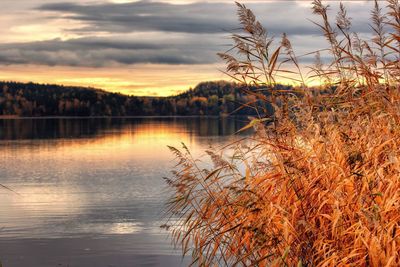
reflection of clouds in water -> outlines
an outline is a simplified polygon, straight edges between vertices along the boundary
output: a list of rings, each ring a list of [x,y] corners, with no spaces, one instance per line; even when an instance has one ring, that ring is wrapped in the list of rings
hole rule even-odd
[[[17,191],[20,195],[15,195],[9,192],[0,191],[0,227],[5,227],[0,232],[0,237],[16,240],[30,238],[41,238],[52,239],[78,237],[127,236],[129,246],[142,246],[151,243],[152,249],[163,250],[157,242],[170,244],[165,235],[170,232],[160,228],[164,222],[160,221],[164,205],[170,192],[162,178],[169,175],[169,171],[175,163],[167,145],[171,145],[181,148],[181,140],[190,148],[195,157],[203,155],[205,150],[211,145],[217,148],[236,139],[235,132],[246,124],[244,120],[234,118],[225,120],[206,118],[174,118],[154,119],[67,119],[13,120],[0,122],[0,127],[8,130],[0,135],[0,152],[3,160],[0,169],[0,175],[3,183]],[[206,155],[204,162],[209,164],[209,159]]]
[[[142,224],[141,223],[133,222],[113,222],[111,223],[88,223],[80,225],[75,229],[75,233],[88,234],[95,234],[110,235],[114,234],[118,235],[129,234],[133,234],[141,232],[144,229]]]
[[[12,198],[14,205],[25,212],[29,212],[33,213],[38,212],[43,213],[76,213],[82,211],[86,201],[86,193],[77,192],[73,187],[67,185],[57,186],[53,185],[49,186],[45,186],[42,185],[35,187],[18,187],[18,194]]]
[[[139,233],[144,229],[141,223],[132,221],[121,220],[98,222],[91,222],[91,219],[82,222],[82,217],[89,212],[90,203],[86,199],[88,194],[84,192],[76,192],[73,188],[65,187],[48,186],[46,187],[26,187],[18,188],[18,194],[3,192],[0,195],[1,200],[0,209],[0,223],[2,227],[1,235],[4,237],[16,237],[16,236],[36,238],[56,238],[60,236],[94,234],[98,235],[129,234]]]
[[[37,186],[24,186],[16,187],[15,190],[18,194],[7,192],[1,192],[0,197],[0,224],[4,230],[1,233],[2,236],[34,236],[49,237],[46,233],[56,225],[62,223],[67,219],[72,219],[75,215],[80,214],[85,212],[86,198],[86,194],[75,192],[73,187],[67,186],[47,186],[43,185]]]

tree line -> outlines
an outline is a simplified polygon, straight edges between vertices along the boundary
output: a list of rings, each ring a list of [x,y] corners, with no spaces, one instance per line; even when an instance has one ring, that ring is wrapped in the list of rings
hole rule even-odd
[[[256,110],[250,106],[242,106],[246,103],[252,103],[252,105],[267,105],[266,110],[272,109],[266,103],[257,103],[256,96],[246,93],[238,84],[223,81],[199,83],[196,87],[178,95],[169,97],[144,97],[130,96],[118,93],[112,93],[97,89],[91,88],[16,82],[0,82],[0,116],[14,115],[24,117],[55,116],[173,116],[202,115],[215,116],[227,114],[242,115],[256,115]],[[280,89],[291,88],[286,86],[278,85]],[[250,90],[257,90],[257,88],[250,88]]]

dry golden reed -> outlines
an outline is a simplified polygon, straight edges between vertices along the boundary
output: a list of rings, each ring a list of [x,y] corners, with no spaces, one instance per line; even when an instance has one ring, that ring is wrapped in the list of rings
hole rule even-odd
[[[330,47],[315,52],[316,62],[308,75],[302,75],[299,61],[286,34],[280,42],[275,42],[257,20],[253,13],[242,4],[237,4],[242,33],[233,35],[234,49],[220,55],[227,63],[226,73],[244,85],[256,85],[259,90],[246,90],[264,103],[271,102],[274,108],[273,114],[269,114],[263,105],[255,106],[261,116],[252,120],[246,128],[255,127],[255,135],[230,145],[233,153],[229,158],[219,151],[207,151],[214,166],[208,170],[193,157],[185,145],[182,150],[170,147],[179,160],[172,178],[166,180],[175,193],[168,204],[170,216],[181,218],[172,226],[174,239],[186,253],[192,253],[193,264],[201,266],[348,266],[400,266],[400,52],[400,6],[398,0],[375,1],[371,14],[372,40],[363,40],[351,30],[351,21],[343,4],[332,23],[328,15],[329,7],[315,0],[311,11],[321,18],[316,24],[323,33]],[[290,90],[278,90],[274,86],[278,77],[287,75],[300,85]],[[325,82],[318,88],[308,88],[305,84],[310,78]],[[329,50],[333,60],[327,64],[322,63],[320,54]],[[293,63],[291,70],[283,69]]]

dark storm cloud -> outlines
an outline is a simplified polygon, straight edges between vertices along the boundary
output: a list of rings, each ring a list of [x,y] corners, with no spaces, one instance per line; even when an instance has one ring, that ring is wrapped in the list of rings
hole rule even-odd
[[[213,33],[225,31],[235,26],[233,16],[213,16],[213,14],[230,14],[227,12],[234,12],[233,5],[219,4],[205,4],[201,3],[178,5],[163,3],[141,1],[127,4],[111,4],[83,5],[71,3],[65,3],[47,4],[39,7],[39,10],[57,12],[65,14],[69,14],[68,18],[89,24],[89,26],[80,30],[85,31],[99,31],[120,32],[151,31],[183,32],[190,33]]]
[[[35,9],[49,19],[68,19],[79,22],[83,25],[74,30],[83,37],[64,41],[59,39],[36,42],[5,44],[0,45],[0,64],[31,64],[100,67],[118,64],[125,65],[144,63],[165,64],[206,64],[218,62],[216,53],[228,49],[223,45],[231,42],[225,39],[229,31],[234,31],[238,26],[236,15],[236,6],[232,3],[201,2],[189,4],[175,4],[145,1],[122,4],[104,3],[92,3],[80,4],[76,3],[52,3],[39,6]],[[299,54],[310,52],[321,48],[321,35],[317,27],[307,19],[319,20],[312,13],[309,6],[289,1],[276,1],[248,4],[268,31],[277,37],[284,32],[294,39],[293,43]],[[354,30],[360,33],[368,32],[368,25],[364,24],[370,14],[368,5],[358,4],[350,8],[349,15],[355,18]],[[100,33],[105,37],[94,37]]]
[[[142,41],[118,38],[114,37],[112,38],[102,38],[90,37],[68,40],[64,41],[59,39],[37,42],[9,44],[4,44],[0,45],[0,63],[5,64],[36,64],[54,66],[54,65],[71,66],[102,67],[115,64],[126,65],[142,63],[167,64],[205,64],[215,62],[216,54],[217,50],[212,50],[219,45],[215,43],[209,48],[201,43],[193,43],[190,39],[179,42],[166,40],[163,40],[159,43],[155,43],[150,40]]]
[[[151,31],[194,33],[226,33],[237,28],[236,6],[232,3],[214,2],[200,2],[188,4],[176,4],[148,1],[141,1],[125,4],[92,4],[58,3],[41,5],[38,9],[42,11],[50,11],[66,15],[71,19],[86,23],[88,26],[79,31],[90,32],[97,31],[120,32]],[[272,33],[279,34],[284,32],[291,35],[316,34],[320,31],[306,18],[317,19],[312,14],[311,5],[306,5],[293,1],[269,1],[261,3],[252,3],[248,4],[260,20]],[[370,14],[369,10],[370,6],[358,4],[349,10],[350,15],[357,19],[353,29],[358,32],[368,31],[368,26],[362,18]]]
[[[236,15],[236,6],[232,3],[210,3],[206,2],[187,4],[175,4],[143,1],[124,4],[110,4],[85,5],[70,3],[65,3],[47,4],[39,7],[39,10],[56,12],[62,14],[67,14],[68,18],[82,22],[89,25],[78,30],[84,32],[103,31],[114,32],[157,31],[172,32],[195,33],[223,33],[233,30],[238,27]],[[293,3],[283,2],[271,2],[267,3],[259,4],[254,3],[249,5],[255,12],[259,16],[261,21],[268,21],[270,32],[279,33],[285,32],[289,34],[308,34],[317,33],[318,31],[311,23],[306,20],[302,21],[297,20],[296,23],[289,23],[294,19],[298,19],[301,14],[311,14],[309,8]]]

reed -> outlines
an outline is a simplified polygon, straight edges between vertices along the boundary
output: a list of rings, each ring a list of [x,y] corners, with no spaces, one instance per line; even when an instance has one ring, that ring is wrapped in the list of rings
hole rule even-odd
[[[246,6],[237,3],[242,34],[232,34],[233,49],[220,55],[227,64],[226,74],[245,85],[256,85],[269,93],[248,89],[248,93],[257,97],[258,101],[272,103],[275,113],[269,117],[260,109],[260,116],[251,120],[246,128],[255,128],[255,134],[230,145],[231,153],[229,157],[220,151],[207,151],[213,166],[208,168],[193,157],[186,145],[180,150],[170,147],[178,161],[172,177],[165,179],[174,192],[168,205],[168,215],[180,218],[172,227],[172,236],[176,243],[182,246],[184,253],[191,253],[194,265],[205,266],[223,265],[228,266],[400,266],[400,260],[400,62],[400,6],[398,0],[388,0],[382,8],[382,2],[375,1],[371,14],[372,40],[363,40],[351,30],[351,21],[343,4],[333,22],[328,15],[329,7],[318,0],[314,0],[312,11],[320,17],[320,21],[314,23],[320,28],[328,43],[328,48],[315,52],[317,61],[308,75],[303,74],[299,61],[286,34],[280,42],[275,42]],[[300,84],[292,90],[279,90],[274,86],[278,77],[286,75]],[[326,50],[333,55],[331,63],[323,65],[319,53]],[[311,78],[325,82],[318,88],[310,88],[305,85]],[[283,69],[291,63],[293,71]]]

